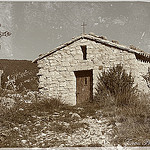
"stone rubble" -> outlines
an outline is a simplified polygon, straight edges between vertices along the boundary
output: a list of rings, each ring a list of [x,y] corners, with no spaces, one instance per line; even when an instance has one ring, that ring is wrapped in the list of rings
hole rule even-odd
[[[106,133],[108,129],[110,134],[111,134],[111,127],[109,127],[102,123],[97,122],[97,120],[89,118],[86,118],[78,122],[87,123],[89,124],[88,129],[84,129],[84,128],[78,130],[74,133],[72,135],[68,136],[68,140],[66,144],[66,146],[82,145],[85,146],[92,144],[98,144],[104,146],[112,146],[110,142],[111,138],[111,136]],[[103,130],[104,132],[104,133],[102,132]],[[102,120],[105,121],[107,120]]]
[[[9,109],[10,108],[14,106],[15,102],[16,101],[12,98],[6,97],[0,97],[0,105],[1,105]]]
[[[46,117],[46,114],[42,116],[32,116],[35,120],[34,122],[28,121],[24,124],[14,124],[11,128],[7,129],[7,130],[3,128],[2,131],[3,135],[7,135],[5,137],[1,135],[0,140],[5,140],[10,132],[14,132],[18,134],[18,136],[17,141],[13,141],[21,147],[41,147],[39,148],[46,147],[77,147],[79,146],[86,147],[90,145],[94,147],[95,146],[113,146],[111,142],[114,138],[113,133],[113,129],[114,125],[112,125],[108,119],[99,115],[99,118],[92,118],[92,116],[87,116],[89,117],[83,118],[79,117],[80,115],[77,113],[70,112],[69,115],[71,120],[65,121],[66,118],[65,118],[61,120],[60,118],[62,118],[64,114],[65,113],[60,111],[59,113],[57,112],[52,113],[54,114],[48,115]],[[59,131],[59,127],[65,127],[66,129],[70,128],[71,123],[72,125],[73,123],[73,129],[72,127],[73,132],[69,132],[68,130],[63,130]],[[75,119],[71,115],[79,116]],[[44,119],[49,117],[53,119],[51,120],[48,119],[44,120]],[[75,129],[74,127],[75,124]],[[3,132],[6,131],[8,132]]]
[[[111,144],[111,140],[112,126],[106,126],[108,125],[103,123],[107,121],[108,120],[101,118],[101,122],[98,120],[88,117],[79,121],[78,123],[87,123],[89,127],[85,128],[81,128],[77,129],[74,133],[71,134],[63,132],[64,133],[58,133],[53,131],[49,131],[49,129],[47,128],[43,128],[41,132],[37,133],[31,137],[29,138],[34,139],[35,139],[35,143],[32,143],[34,147],[34,145],[38,146],[42,144],[43,143],[47,142],[51,145],[54,141],[56,147],[66,147],[82,145],[83,146],[87,146],[91,144],[98,144],[102,146],[112,146]],[[39,126],[40,128],[41,124],[37,122],[36,122],[36,127]],[[65,126],[68,126],[68,123],[64,123]],[[50,126],[50,123],[48,123],[47,126]],[[30,142],[30,139],[29,140]]]
[[[75,113],[72,113],[71,116],[71,118],[79,118],[77,119],[81,118],[79,114]],[[69,114],[70,114],[70,113],[69,112]]]

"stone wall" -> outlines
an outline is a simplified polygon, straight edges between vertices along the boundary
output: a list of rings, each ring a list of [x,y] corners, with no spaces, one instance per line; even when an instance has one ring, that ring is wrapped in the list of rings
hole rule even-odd
[[[97,81],[97,77],[98,73],[105,69],[107,69],[117,64],[122,63],[124,67],[128,72],[131,71],[133,76],[135,77],[135,81],[138,85],[139,90],[146,92],[149,90],[145,81],[142,75],[146,75],[148,71],[148,67],[150,67],[150,63],[145,63],[138,60],[136,60],[136,58],[134,54],[111,47],[100,44],[102,43],[97,43],[93,41],[85,39],[81,39],[62,49],[61,49],[42,59],[37,61],[39,69],[39,84],[40,92],[47,96],[52,97],[60,98],[67,103],[74,105],[76,104],[76,80],[75,76],[74,71],[85,70],[89,70],[93,69],[93,94],[95,91],[95,89]],[[87,46],[87,60],[83,60],[83,54],[81,48],[82,44]]]

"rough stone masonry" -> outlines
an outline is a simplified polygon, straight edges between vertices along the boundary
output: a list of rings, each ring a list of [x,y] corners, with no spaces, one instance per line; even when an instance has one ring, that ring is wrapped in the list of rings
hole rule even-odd
[[[80,37],[74,38],[69,42],[68,42],[45,54],[39,56],[34,62],[38,64],[39,72],[38,74],[39,78],[39,90],[44,96],[59,98],[69,104],[75,105],[77,101],[77,91],[75,71],[81,71],[92,70],[92,94],[94,94],[97,80],[98,73],[111,67],[117,64],[123,64],[124,69],[128,72],[132,71],[132,76],[135,77],[135,83],[138,84],[138,89],[143,92],[148,92],[149,89],[145,80],[142,76],[147,74],[150,66],[150,55],[144,51],[138,50],[134,48],[130,48],[120,45],[116,42],[112,42],[108,41],[105,37],[101,36],[97,36],[93,34],[82,34]],[[84,46],[84,51],[82,50]]]

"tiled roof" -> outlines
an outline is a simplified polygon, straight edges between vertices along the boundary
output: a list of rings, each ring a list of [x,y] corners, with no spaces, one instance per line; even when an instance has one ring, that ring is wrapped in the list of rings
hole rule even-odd
[[[139,57],[136,59],[140,59],[141,57],[141,59],[145,58],[145,62],[146,61],[150,62],[150,54],[147,53],[139,49],[132,49],[128,47],[121,45],[116,42],[112,42],[107,40],[107,38],[103,36],[99,36],[95,35],[92,33],[88,34],[82,34],[81,36],[74,38],[70,41],[61,45],[54,49],[44,54],[39,55],[39,57],[32,62],[37,62],[39,60],[43,59],[43,58],[48,56],[57,51],[60,50],[65,47],[81,39],[85,39],[97,42],[98,43],[104,44],[104,45],[113,47],[121,50],[126,51],[130,53],[133,53],[137,56],[135,57]]]

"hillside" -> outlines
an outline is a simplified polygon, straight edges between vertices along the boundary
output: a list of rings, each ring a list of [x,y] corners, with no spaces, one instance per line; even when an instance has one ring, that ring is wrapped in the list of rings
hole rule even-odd
[[[17,90],[20,91],[25,90],[23,89],[37,90],[38,80],[37,76],[36,75],[38,71],[37,64],[32,63],[31,61],[25,60],[14,60],[0,59],[0,70],[3,70],[4,72],[2,76],[2,88],[14,89],[12,88],[14,88],[9,81],[12,80],[10,81],[14,80],[14,85],[15,85]]]

